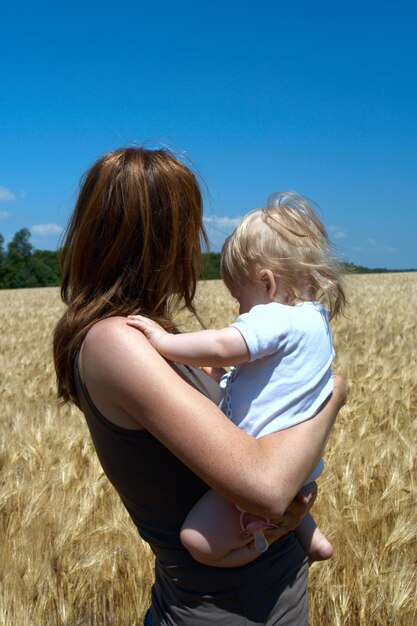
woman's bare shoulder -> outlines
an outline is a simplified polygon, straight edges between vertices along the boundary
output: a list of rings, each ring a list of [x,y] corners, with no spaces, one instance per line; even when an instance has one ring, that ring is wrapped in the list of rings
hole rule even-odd
[[[139,331],[128,326],[126,317],[119,316],[114,316],[99,321],[92,326],[87,333],[84,342],[84,347],[94,349],[103,346],[113,345],[116,349],[120,342],[131,344],[132,340],[136,344],[150,345],[144,335]]]
[[[120,316],[113,316],[96,322],[88,331],[85,341],[93,343],[114,337],[123,335],[129,327],[126,322],[127,318]]]
[[[89,329],[84,340],[81,353],[81,359],[85,370],[93,371],[94,378],[101,377],[106,380],[117,378],[119,373],[125,372],[133,361],[136,369],[146,365],[147,360],[155,351],[146,338],[141,332],[127,325],[125,317],[117,316],[99,321]]]

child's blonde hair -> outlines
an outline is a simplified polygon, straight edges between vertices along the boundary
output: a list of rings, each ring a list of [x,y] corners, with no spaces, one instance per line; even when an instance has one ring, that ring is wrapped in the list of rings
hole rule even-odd
[[[222,277],[228,289],[232,290],[235,285],[244,285],[260,283],[259,272],[265,268],[271,270],[274,275],[285,287],[287,294],[287,304],[293,304],[297,301],[310,300],[319,301],[329,309],[330,318],[341,312],[346,302],[343,284],[343,273],[342,266],[333,254],[332,245],[321,222],[305,198],[293,192],[279,192],[269,197],[266,208],[254,210],[245,216],[232,234],[226,240],[222,248],[221,267]]]

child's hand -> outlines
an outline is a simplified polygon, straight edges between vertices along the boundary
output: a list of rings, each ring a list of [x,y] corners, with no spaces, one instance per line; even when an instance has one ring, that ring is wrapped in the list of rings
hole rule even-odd
[[[161,338],[168,334],[158,323],[154,321],[149,318],[139,315],[129,315],[127,318],[127,324],[141,331],[147,338],[154,347],[156,347]]]
[[[215,382],[219,383],[224,374],[226,374],[226,370],[224,368],[220,367],[216,367],[200,366],[199,369],[201,370],[211,377]]]

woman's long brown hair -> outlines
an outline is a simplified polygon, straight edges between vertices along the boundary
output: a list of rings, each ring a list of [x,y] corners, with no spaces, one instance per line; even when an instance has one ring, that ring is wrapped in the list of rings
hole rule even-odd
[[[54,332],[53,351],[58,384],[58,396],[64,401],[78,402],[74,381],[74,361],[87,332],[97,321],[116,315],[126,315],[139,312],[155,319],[168,329],[173,329],[172,314],[181,305],[195,313],[193,303],[198,275],[202,242],[208,243],[202,220],[202,201],[200,189],[193,172],[167,150],[148,150],[141,148],[127,148],[108,153],[96,162],[85,175],[74,211],[66,230],[61,256],[62,275],[61,296],[67,307]]]

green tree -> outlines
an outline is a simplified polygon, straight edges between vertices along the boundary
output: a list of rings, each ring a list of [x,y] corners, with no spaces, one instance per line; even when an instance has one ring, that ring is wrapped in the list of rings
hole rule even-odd
[[[58,253],[54,251],[46,251],[36,250],[32,255],[29,263],[31,278],[31,286],[35,287],[42,286],[59,286],[61,275],[58,256]]]
[[[31,285],[31,275],[30,264],[33,248],[29,241],[30,235],[30,231],[25,228],[21,228],[14,236],[12,240],[8,245],[8,255],[6,272],[9,288],[22,288]]]
[[[26,228],[22,228],[15,234],[12,240],[8,245],[8,252],[9,260],[19,262],[17,263],[28,261],[33,251],[33,247],[31,243],[30,245],[29,239],[31,235],[30,231]]]
[[[29,229],[23,228],[16,233],[8,246],[7,254],[4,250],[4,237],[0,234],[0,288],[16,288],[50,286],[55,286],[59,285],[61,276],[58,256],[58,252],[54,251],[48,251],[34,250],[32,245],[29,240],[31,235]]]

